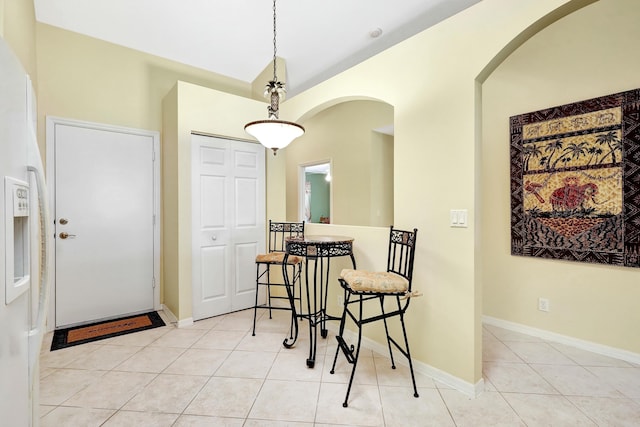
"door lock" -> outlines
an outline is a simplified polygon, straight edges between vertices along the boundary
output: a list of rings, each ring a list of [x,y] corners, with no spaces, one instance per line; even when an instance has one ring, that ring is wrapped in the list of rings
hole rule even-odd
[[[61,232],[59,235],[60,238],[63,239],[74,238],[77,236],[74,234],[70,234],[66,232]]]
[[[65,225],[69,223],[68,219],[64,218],[60,218],[59,221],[59,222],[61,225]]]

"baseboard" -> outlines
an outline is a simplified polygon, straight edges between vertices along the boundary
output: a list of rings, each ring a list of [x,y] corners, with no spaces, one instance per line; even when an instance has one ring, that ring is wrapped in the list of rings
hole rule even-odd
[[[163,304],[161,304],[161,309],[160,309],[167,318],[168,322],[172,324],[177,324],[177,318],[167,306]]]
[[[164,313],[169,319],[170,323],[174,324],[179,328],[185,327],[193,325],[193,318],[191,317],[184,319],[178,320],[177,318],[166,305],[162,304],[162,309]]]
[[[418,360],[412,359],[414,371],[429,377],[436,381],[454,389],[462,393],[471,398],[476,398],[485,390],[484,380],[482,379],[475,384],[467,382],[453,375]],[[363,336],[361,345],[370,350],[383,356],[388,357],[388,347]],[[357,341],[357,333],[346,329],[343,334],[347,340],[353,341]],[[398,364],[408,366],[408,360],[404,357],[394,358]],[[337,326],[329,325],[328,329],[335,333],[339,332]]]
[[[509,330],[540,338],[546,340],[563,344],[605,356],[625,361],[636,364],[640,364],[640,354],[635,353],[625,350],[596,343],[552,332],[488,316],[483,316],[483,323]]]

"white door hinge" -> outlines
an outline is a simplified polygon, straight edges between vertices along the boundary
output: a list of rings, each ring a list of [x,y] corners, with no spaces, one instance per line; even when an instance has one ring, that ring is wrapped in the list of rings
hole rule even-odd
[[[154,276],[152,279],[152,288],[154,288],[155,290],[156,285],[156,281]]]

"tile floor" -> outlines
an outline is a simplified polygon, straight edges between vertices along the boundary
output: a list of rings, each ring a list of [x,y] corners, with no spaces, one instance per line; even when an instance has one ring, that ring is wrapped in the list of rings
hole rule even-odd
[[[348,408],[341,407],[349,374],[343,356],[335,375],[328,374],[336,346],[333,337],[320,341],[315,369],[308,369],[305,364],[307,345],[304,333],[295,349],[285,349],[281,344],[287,329],[286,312],[279,312],[272,321],[262,310],[256,337],[251,336],[252,309],[197,322],[191,327],[177,329],[173,325],[52,352],[45,348],[41,358],[41,426],[154,426],[355,426],[640,426],[640,366],[490,326],[485,326],[483,354],[486,391],[478,398],[472,399],[426,376],[418,375],[419,398],[413,398],[408,370],[401,366],[392,372],[386,358],[365,350],[361,358]]]

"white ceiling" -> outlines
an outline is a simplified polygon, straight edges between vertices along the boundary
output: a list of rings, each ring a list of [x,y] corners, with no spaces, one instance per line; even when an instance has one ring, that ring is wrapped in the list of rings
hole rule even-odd
[[[270,62],[273,56],[273,4],[270,0],[34,0],[37,21],[221,74],[246,82],[252,82]],[[289,95],[294,95],[443,20],[480,1],[476,0],[277,0],[277,54],[287,63],[287,76],[278,76],[281,81],[286,80]],[[379,27],[383,34],[373,39],[369,33]]]

